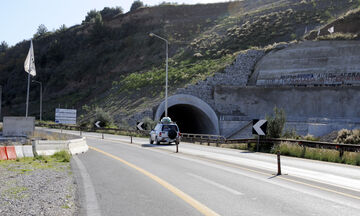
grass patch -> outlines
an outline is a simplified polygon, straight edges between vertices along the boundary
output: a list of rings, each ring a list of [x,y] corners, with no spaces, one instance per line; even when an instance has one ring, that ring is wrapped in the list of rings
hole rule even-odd
[[[58,133],[51,133],[43,131],[34,131],[34,135],[29,138],[35,139],[52,140],[68,140],[69,138],[70,137],[66,134]]]
[[[193,59],[182,60],[180,61],[172,60],[168,70],[168,75],[169,83],[175,85],[187,82],[195,83],[199,80],[202,80],[209,76],[213,75],[217,72],[221,71],[229,64],[235,59],[236,55],[226,55],[222,57],[215,59],[200,59],[196,61]],[[139,90],[145,87],[162,85],[165,81],[165,67],[161,66],[162,67],[155,67],[148,71],[143,73],[132,73],[126,77],[122,82],[122,89],[133,90]]]
[[[50,157],[54,159],[58,162],[70,162],[71,156],[69,153],[69,152],[63,150],[63,151],[56,152],[55,154]]]
[[[3,191],[2,195],[4,196],[8,196],[15,199],[21,199],[25,197],[26,195],[26,193],[23,193],[29,189],[27,187],[23,187],[17,186],[18,187],[13,187],[7,190]]]
[[[15,172],[19,174],[27,174],[31,172],[32,171],[39,169],[53,169],[61,171],[65,169],[70,166],[69,165],[70,159],[71,159],[71,155],[66,151],[60,151],[51,156],[41,156],[43,155],[33,157],[29,157],[19,158],[16,160],[12,160],[0,161],[0,166],[4,167],[5,168],[9,171]],[[59,166],[59,163],[63,163],[67,165],[64,168],[64,166],[63,165]]]
[[[357,34],[347,33],[336,32],[336,33],[326,35],[322,36],[320,36],[315,40],[355,40],[359,39],[359,36]]]
[[[219,146],[222,148],[228,148],[242,150],[247,150],[248,148],[248,144],[244,143],[240,143],[242,144],[223,144]]]

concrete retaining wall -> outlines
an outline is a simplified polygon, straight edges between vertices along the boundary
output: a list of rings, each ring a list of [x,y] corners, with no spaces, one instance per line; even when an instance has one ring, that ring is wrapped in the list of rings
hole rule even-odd
[[[219,86],[215,90],[214,96],[216,104],[227,104],[226,111],[234,115],[245,116],[252,118],[263,118],[267,114],[271,114],[275,106],[279,107],[284,109],[289,119],[297,119],[304,122],[310,118],[322,118],[338,120],[346,119],[359,122],[360,114],[360,87],[303,87],[284,88],[277,87],[271,88],[249,87]]]
[[[23,137],[28,136],[33,134],[35,127],[35,117],[10,117],[8,116],[3,118],[3,136]]]
[[[360,85],[360,41],[305,41],[305,42],[294,45],[279,51],[274,51],[263,57],[257,65],[251,79],[257,79],[256,85],[343,85],[345,84]]]

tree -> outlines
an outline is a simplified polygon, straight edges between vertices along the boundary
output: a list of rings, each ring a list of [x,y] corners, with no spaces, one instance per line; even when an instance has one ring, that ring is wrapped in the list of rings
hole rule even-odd
[[[47,27],[43,24],[39,25],[39,26],[36,33],[34,34],[34,38],[35,38],[45,35],[48,31]]]
[[[132,4],[130,10],[130,11],[134,11],[138,9],[139,8],[143,7],[144,6],[143,2],[139,0],[135,0]]]
[[[58,31],[60,32],[64,32],[68,29],[67,28],[65,24],[63,24],[59,27]]]
[[[285,125],[286,120],[285,111],[282,109],[275,107],[273,111],[274,111],[274,116],[272,115],[266,115],[266,118],[268,122],[267,127],[267,133],[269,137],[274,138],[280,138]]]
[[[95,22],[95,20],[96,16],[101,12],[97,12],[96,9],[92,9],[94,10],[91,10],[88,12],[86,18],[85,16],[85,21],[83,22]]]
[[[92,34],[93,40],[96,41],[101,40],[106,34],[106,29],[104,25],[101,13],[97,13],[95,17],[94,19],[93,17],[94,26],[93,24]]]
[[[0,53],[3,52],[4,52],[9,48],[8,44],[4,41],[2,41],[0,45]]]
[[[40,36],[43,35],[48,32],[48,31],[47,27],[43,24],[39,25],[39,26],[37,30],[37,34]]]
[[[100,11],[101,14],[104,19],[109,19],[116,15],[121,14],[123,13],[123,9],[120,7],[113,8],[105,7],[104,7],[102,11]]]

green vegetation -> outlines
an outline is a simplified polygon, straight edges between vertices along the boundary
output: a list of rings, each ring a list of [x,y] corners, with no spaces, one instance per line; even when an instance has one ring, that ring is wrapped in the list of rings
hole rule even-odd
[[[6,190],[2,192],[3,197],[4,195],[10,197],[14,199],[21,199],[25,197],[26,195],[26,191],[28,191],[28,188],[27,187],[17,186],[15,187],[13,187]]]
[[[358,34],[347,33],[335,32],[335,33],[322,36],[317,37],[317,40],[358,40],[359,38]]]
[[[9,47],[7,43],[8,42],[2,41],[0,45],[0,53],[5,52]]]
[[[130,11],[134,11],[144,6],[143,2],[139,0],[135,0],[132,4],[130,10]]]
[[[63,151],[56,152],[55,154],[50,157],[53,158],[55,161],[60,162],[70,162],[71,156],[69,153],[69,152],[63,150]]]
[[[33,37],[34,39],[39,37],[46,36],[48,34],[48,30],[46,26],[43,24],[39,25],[39,26],[36,33],[35,33]]]
[[[355,130],[351,130],[343,129],[339,131],[338,134],[337,138],[333,141],[336,143],[353,144],[360,144],[360,129]]]
[[[344,152],[343,156],[341,158],[340,156],[340,152],[336,150],[328,149],[324,149],[304,147],[296,144],[286,143],[288,142],[283,142],[278,145],[274,146],[271,152],[275,154],[278,150],[283,155],[310,159],[317,160],[332,162],[339,163],[343,163],[351,165],[355,165],[360,166],[360,153],[358,152]]]
[[[273,111],[274,111],[274,115],[266,115],[267,125],[267,136],[271,137],[272,138],[280,138],[282,134],[285,125],[286,119],[285,112],[283,109],[275,107]]]
[[[61,171],[62,170],[70,166],[68,163],[70,161],[71,155],[66,151],[60,151],[51,156],[41,156],[18,158],[15,160],[0,160],[0,166],[7,168],[10,171],[16,172],[20,174],[27,174],[32,171],[34,170],[41,169],[52,169]]]
[[[200,80],[202,80],[209,76],[211,76],[218,72],[222,71],[225,67],[233,61],[236,55],[226,55],[221,58],[217,59],[203,59],[196,61],[193,59],[189,59],[177,62],[176,60],[171,61],[171,64],[169,65],[168,74],[169,83],[176,86],[180,84],[187,83],[195,83]],[[144,73],[133,73],[123,79],[121,86],[121,90],[140,90],[141,88],[159,86],[163,85],[165,82],[165,67],[160,67],[154,68]]]

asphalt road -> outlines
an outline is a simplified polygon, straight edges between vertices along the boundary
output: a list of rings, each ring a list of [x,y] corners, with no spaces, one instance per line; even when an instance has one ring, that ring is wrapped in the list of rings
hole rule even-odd
[[[244,153],[240,151],[214,148],[189,144],[180,144],[180,153],[174,153],[175,147],[163,145],[158,146],[148,144],[147,139],[134,139],[135,144],[129,144],[129,137],[123,137],[106,135],[105,139],[93,138],[102,136],[97,134],[87,134],[88,145],[92,148],[86,153],[76,156],[72,162],[80,187],[80,198],[82,202],[81,215],[96,215],[228,215],[360,215],[360,192],[358,188],[360,181],[359,167],[341,165],[284,157],[284,175],[276,177],[276,164],[274,155]],[[336,183],[339,179],[345,183]],[[345,172],[338,175],[339,170]]]

